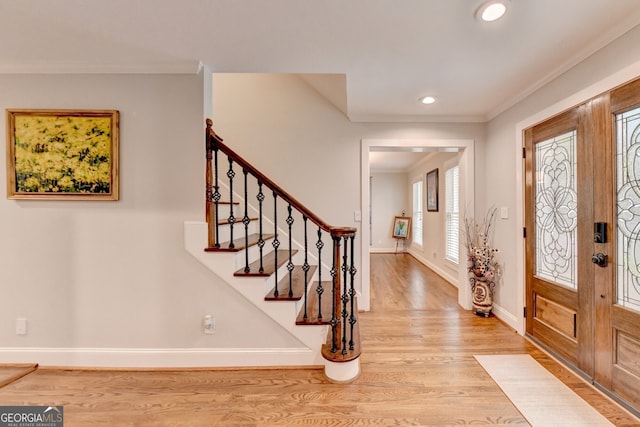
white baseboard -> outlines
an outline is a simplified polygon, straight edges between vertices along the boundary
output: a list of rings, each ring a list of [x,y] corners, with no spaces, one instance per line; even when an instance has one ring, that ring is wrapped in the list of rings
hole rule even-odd
[[[391,247],[392,248],[370,248],[369,251],[371,253],[394,253],[396,252],[395,248]]]
[[[410,254],[420,262],[437,273],[439,275],[449,282],[454,286],[458,288],[459,287],[458,282],[458,277],[454,276],[449,272],[434,264],[430,262],[424,258],[418,255],[413,251],[409,250]]]
[[[511,313],[505,310],[501,306],[494,304],[492,309],[492,313],[498,318],[505,323],[510,327],[517,331],[518,331],[518,319]],[[413,252],[410,252],[412,256],[442,277],[451,283],[455,286],[457,282],[457,278],[453,276],[445,270],[434,264],[419,256]]]
[[[498,318],[506,324],[517,332],[518,332],[518,319],[511,313],[505,310],[500,306],[494,303],[492,309],[492,313]]]
[[[307,348],[231,349],[191,348],[152,349],[140,348],[135,349],[127,348],[0,348],[0,363],[36,363],[42,366],[84,367],[93,368],[186,368],[296,366],[324,366],[324,358]]]

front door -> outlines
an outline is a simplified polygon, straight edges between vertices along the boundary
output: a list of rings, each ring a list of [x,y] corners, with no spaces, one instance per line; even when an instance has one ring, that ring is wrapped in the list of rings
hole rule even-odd
[[[526,326],[527,334],[599,385],[634,407],[640,409],[640,79],[589,101],[525,131],[526,209],[526,297]]]

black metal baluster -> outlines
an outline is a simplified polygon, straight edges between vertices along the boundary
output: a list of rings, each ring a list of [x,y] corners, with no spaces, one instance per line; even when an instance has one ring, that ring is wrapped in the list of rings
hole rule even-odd
[[[303,267],[304,275],[304,299],[303,303],[304,307],[304,313],[303,318],[307,319],[308,315],[307,314],[307,305],[308,293],[307,289],[308,279],[308,273],[310,269],[310,266],[308,262],[308,243],[307,226],[308,218],[303,215],[304,231],[304,260]]]
[[[355,236],[352,235],[350,238],[350,252],[351,256],[350,273],[350,288],[349,293],[351,300],[351,314],[349,322],[351,327],[350,334],[349,349],[353,351],[355,347],[354,336],[354,327],[357,321],[357,318],[355,314],[355,301],[356,293],[354,285],[355,277],[357,270],[354,264],[354,244]]]
[[[233,234],[235,219],[234,215],[233,200],[233,178],[235,177],[235,173],[233,169],[233,160],[228,156],[229,168],[227,175],[229,182],[229,197],[230,213],[228,219],[230,230],[230,242],[228,247],[231,249],[235,248],[234,241],[234,232]]]
[[[244,273],[250,273],[249,260],[249,239],[248,230],[250,222],[250,219],[248,215],[248,184],[247,180],[248,176],[248,171],[243,167],[244,183],[244,215],[242,220],[245,230],[245,264]]]
[[[322,283],[322,259],[321,254],[324,244],[322,240],[322,231],[319,226],[317,233],[318,237],[318,241],[316,242],[316,246],[318,250],[318,285],[316,289],[318,296],[318,320],[321,320],[323,318],[322,311],[322,294],[324,293],[324,289]]]
[[[262,273],[264,272],[263,261],[263,250],[265,243],[263,236],[263,201],[266,199],[262,190],[262,182],[258,181],[259,191],[257,197],[258,202],[259,200],[259,237],[258,241],[259,253],[259,257],[260,263],[259,272]]]
[[[221,194],[219,191],[219,185],[218,154],[218,148],[215,144],[213,148],[214,152],[214,175],[215,177],[214,192],[212,196],[214,202],[215,218],[215,241],[214,248],[220,248],[219,233],[219,202],[221,198]]]
[[[275,191],[273,192],[274,202],[274,239],[272,243],[274,250],[274,274],[275,284],[274,293],[274,297],[279,297],[278,282],[278,250],[280,243],[278,239],[277,213],[277,195]]]
[[[343,289],[341,293],[342,311],[341,310],[342,318],[342,354],[347,354],[347,331],[348,303],[349,301],[347,276],[348,272],[348,259],[347,244],[348,238],[346,235],[343,239],[344,243],[343,260],[341,267],[343,274]]]
[[[292,251],[292,226],[294,222],[292,215],[292,207],[289,203],[287,210],[288,210],[288,216],[286,222],[288,226],[289,240],[289,256],[288,261],[287,268],[289,275],[289,292],[288,294],[289,298],[293,298],[293,288],[292,290],[293,282],[293,271],[295,267],[292,261],[293,252]]]
[[[341,242],[339,237],[332,236],[333,244],[332,269],[331,267],[332,285],[332,310],[331,319],[330,323],[332,331],[332,345],[331,352],[336,353],[338,349],[337,346],[337,326],[339,321],[336,315],[336,287],[339,274],[338,268],[336,264],[336,259],[337,251]]]

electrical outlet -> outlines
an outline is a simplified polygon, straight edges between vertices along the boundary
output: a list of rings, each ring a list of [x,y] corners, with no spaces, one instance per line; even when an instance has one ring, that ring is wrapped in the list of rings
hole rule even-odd
[[[16,334],[19,335],[27,335],[27,319],[25,318],[17,318],[16,321]]]
[[[205,315],[203,319],[203,332],[206,334],[215,334],[215,318],[211,315]]]

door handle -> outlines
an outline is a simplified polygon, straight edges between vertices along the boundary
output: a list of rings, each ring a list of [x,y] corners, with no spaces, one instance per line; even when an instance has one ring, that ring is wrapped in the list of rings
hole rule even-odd
[[[607,264],[608,260],[608,256],[605,254],[601,253],[597,253],[592,256],[592,262],[597,265],[601,267],[605,267]]]

